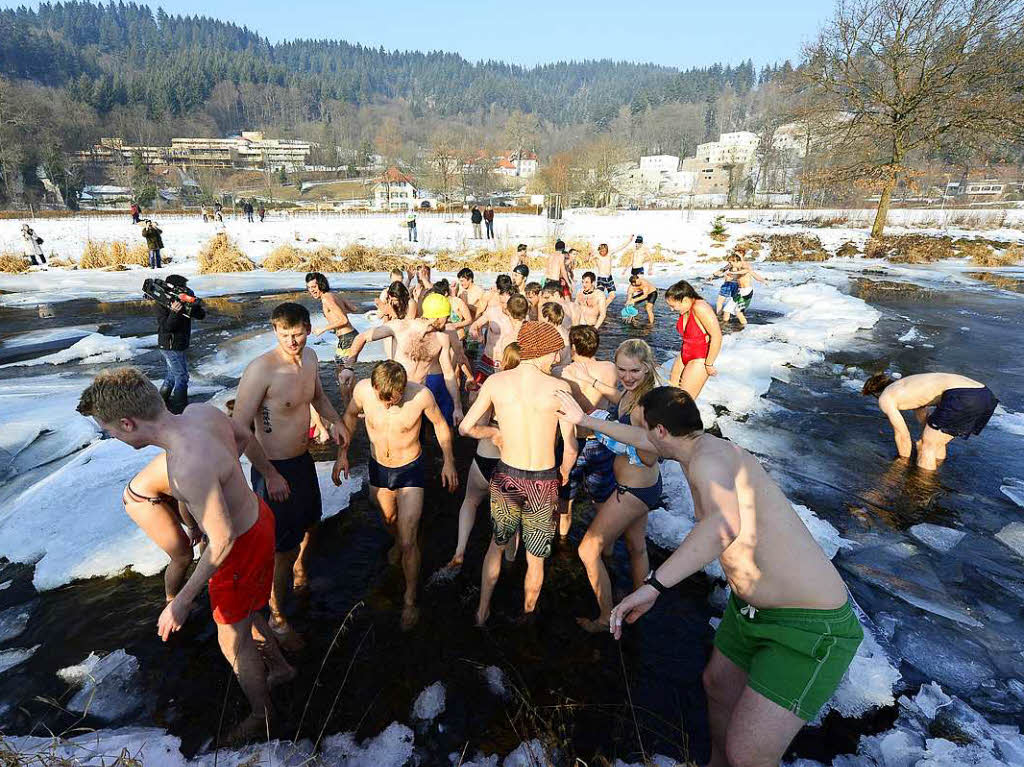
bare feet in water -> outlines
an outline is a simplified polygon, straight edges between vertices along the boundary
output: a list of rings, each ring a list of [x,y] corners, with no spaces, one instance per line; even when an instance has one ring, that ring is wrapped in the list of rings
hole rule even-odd
[[[291,652],[298,652],[304,649],[306,644],[301,635],[294,630],[281,616],[272,616],[268,623],[282,649]]]
[[[414,605],[405,605],[403,609],[400,623],[400,627],[403,632],[410,631],[418,622],[420,615],[419,608]]]
[[[268,723],[266,719],[254,714],[250,714],[230,731],[222,745],[238,745],[258,739],[262,740],[268,738]]]
[[[583,617],[577,617],[576,621],[580,628],[589,633],[596,634],[609,632],[609,624]]]

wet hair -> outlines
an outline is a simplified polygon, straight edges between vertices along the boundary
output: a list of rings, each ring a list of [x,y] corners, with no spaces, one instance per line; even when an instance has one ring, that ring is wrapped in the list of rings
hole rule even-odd
[[[564,241],[558,238],[555,243],[554,248],[556,252],[564,252],[566,247]]]
[[[688,299],[696,300],[701,299],[701,295],[696,291],[690,283],[685,280],[680,280],[668,288],[665,294],[666,301],[670,301],[679,302]]]
[[[417,268],[417,272],[424,272],[428,275],[432,274],[431,273],[431,267],[427,264],[420,264]]]
[[[520,243],[517,247],[517,252],[524,252],[528,250],[528,249],[526,244]]]
[[[636,286],[639,282],[639,276],[637,275],[631,275],[628,280],[629,284]]]
[[[396,277],[397,275],[398,281],[402,281],[404,277],[402,270],[398,269],[392,269],[389,276]]]
[[[496,279],[496,286],[497,290],[500,295],[509,295],[515,292],[511,277],[507,274],[500,274]]]
[[[733,262],[742,262],[742,257],[735,253],[730,253],[727,257],[726,261]]]
[[[634,407],[649,392],[662,384],[654,354],[649,344],[643,340],[634,338],[625,340],[617,347],[614,357],[616,364],[620,356],[626,356],[636,360],[646,369],[646,374],[644,379],[635,391],[636,397],[634,401]]]
[[[330,290],[329,284],[327,279],[321,272],[308,272],[305,277],[305,283],[314,282],[317,284],[318,289],[322,292],[326,292]]]
[[[501,361],[501,371],[507,371],[518,367],[521,361],[521,348],[517,342],[511,342],[505,347]]]
[[[703,432],[704,428],[700,413],[691,395],[683,389],[671,386],[658,386],[644,394],[639,403],[644,411],[644,419],[649,430],[662,425],[673,437],[681,437]]]
[[[600,336],[597,330],[593,327],[589,325],[573,325],[569,332],[569,341],[573,351],[583,357],[590,358],[594,357],[598,349],[600,341]]]
[[[528,295],[539,294],[541,291],[541,285],[537,282],[532,281],[526,283],[524,287],[524,292]]]
[[[882,372],[870,376],[865,383],[862,389],[862,395],[878,397],[890,384],[894,383],[894,379],[889,374]]]
[[[583,273],[582,278],[584,280],[589,279],[593,282],[596,282],[596,274],[591,271],[587,271]]]
[[[565,315],[564,309],[560,304],[553,302],[546,302],[541,308],[541,316],[549,322],[555,325],[561,325]]]
[[[600,243],[598,246],[598,250],[604,249],[606,251],[608,250],[608,246],[607,243]]]
[[[126,418],[145,420],[155,420],[165,409],[165,404],[158,390],[143,372],[135,367],[123,367],[101,372],[82,393],[76,410],[84,416],[93,416],[103,423],[110,423]]]
[[[410,296],[407,286],[401,281],[393,281],[387,290],[387,298],[394,299],[396,312],[398,319],[403,319],[407,316],[410,300]]]
[[[528,277],[530,272],[529,267],[524,264],[520,264],[515,267],[513,271],[518,274],[522,276],[524,280]]]
[[[399,401],[403,395],[408,381],[406,370],[401,364],[392,360],[388,360],[377,363],[372,370],[370,378],[373,388],[382,402],[395,403]]]
[[[450,282],[446,279],[442,279],[433,283],[432,290],[446,297],[450,296]]]
[[[529,312],[529,303],[527,299],[519,293],[511,297],[506,305],[507,313],[514,319],[521,320],[526,318]]]
[[[291,328],[303,326],[308,329],[312,326],[309,311],[303,306],[299,304],[291,302],[285,302],[277,306],[273,311],[270,318],[271,324],[276,327]]]
[[[463,267],[457,274],[457,279],[467,279],[473,282],[474,278],[474,273],[469,267]]]
[[[561,297],[561,292],[560,287],[546,284],[542,287],[540,292],[542,296],[554,296]]]

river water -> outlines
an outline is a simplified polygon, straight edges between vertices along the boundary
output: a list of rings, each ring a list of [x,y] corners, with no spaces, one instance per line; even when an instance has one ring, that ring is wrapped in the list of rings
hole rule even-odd
[[[922,279],[903,271],[852,278],[844,289],[878,309],[882,319],[840,350],[773,382],[765,397],[771,406],[722,424],[723,433],[758,453],[793,502],[805,504],[856,544],[835,558],[856,599],[867,612],[910,689],[935,678],[995,721],[1016,722],[1024,711],[1024,690],[1011,683],[1024,675],[1024,576],[1019,555],[995,538],[1021,511],[999,488],[1024,475],[1024,456],[1011,414],[1024,411],[1019,277]],[[479,512],[463,573],[448,582],[432,582],[421,590],[422,622],[409,635],[398,631],[402,578],[386,561],[391,541],[362,493],[343,512],[323,523],[311,557],[311,599],[295,606],[293,620],[310,644],[296,660],[301,676],[277,694],[279,737],[311,739],[352,730],[361,738],[378,734],[394,721],[407,722],[419,691],[440,680],[447,688],[445,713],[415,736],[422,765],[447,763],[448,753],[507,753],[527,739],[538,738],[568,757],[640,760],[644,754],[707,758],[707,724],[700,674],[710,648],[713,580],[700,573],[679,586],[618,643],[579,631],[573,618],[594,613],[594,600],[574,550],[593,512],[586,501],[577,505],[572,533],[550,558],[536,624],[521,627],[512,621],[521,607],[522,559],[502,572],[489,630],[473,629],[480,563],[490,531],[485,508]],[[154,632],[163,597],[161,576],[93,578],[36,593],[31,565],[5,563],[0,572],[0,611],[27,605],[32,614],[23,633],[0,648],[40,646],[31,658],[0,675],[0,723],[8,733],[33,734],[124,724],[157,725],[180,737],[186,755],[206,748],[243,715],[244,701],[220,655],[204,597],[183,630],[165,645]],[[1010,414],[999,414],[981,437],[951,444],[950,460],[930,477],[897,460],[886,420],[852,382],[885,367],[905,373],[950,369],[987,382]],[[140,666],[122,695],[134,702],[114,722],[65,710],[73,691],[54,673],[94,652],[101,655],[123,648]],[[52,305],[56,316],[41,320],[36,309],[5,309],[0,316],[5,333],[93,323],[106,335],[131,336],[153,333],[150,305],[76,300]],[[193,344],[193,359],[208,359],[231,340],[258,336],[273,305],[306,294],[264,293],[217,299]],[[859,734],[887,729],[897,714],[891,706],[850,721],[829,713],[821,727],[804,730],[791,754],[823,760],[855,750]],[[460,495],[444,492],[433,470],[421,526],[424,581],[448,560],[454,547]],[[644,337],[665,358],[677,347],[674,319],[660,302],[653,332],[609,322],[599,357],[628,336]],[[234,365],[222,364],[200,382],[230,386],[238,381]],[[132,360],[157,379],[164,370],[158,353],[144,351]],[[950,528],[955,542],[943,550],[932,548],[934,527]],[[463,439],[456,450],[463,478],[474,447]],[[7,380],[40,374],[30,366],[0,369]],[[625,550],[616,556],[618,586],[628,585]],[[771,323],[778,315],[754,306],[752,325]],[[60,369],[86,375],[104,367],[69,363]],[[335,398],[332,369],[324,364],[321,380]],[[360,432],[352,456],[365,454],[365,434]],[[652,545],[652,565],[669,553]],[[68,515],[89,515],[89,508],[65,508]],[[356,291],[352,298],[368,303],[373,293]],[[821,271],[834,280],[840,267]],[[440,468],[435,449],[427,459]]]

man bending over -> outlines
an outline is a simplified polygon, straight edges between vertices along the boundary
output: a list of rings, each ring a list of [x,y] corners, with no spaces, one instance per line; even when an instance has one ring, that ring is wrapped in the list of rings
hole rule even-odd
[[[864,636],[843,581],[777,485],[753,456],[733,443],[704,432],[699,411],[688,393],[675,387],[657,387],[640,399],[640,427],[586,417],[571,395],[560,395],[563,416],[572,422],[604,433],[616,440],[680,463],[693,495],[696,524],[673,554],[639,588],[610,611],[610,631],[619,639],[624,621],[634,623],[653,606],[658,596],[718,558],[733,591],[715,637],[713,654],[703,675],[712,734],[711,766],[756,767],[778,764],[792,739],[834,693]]]

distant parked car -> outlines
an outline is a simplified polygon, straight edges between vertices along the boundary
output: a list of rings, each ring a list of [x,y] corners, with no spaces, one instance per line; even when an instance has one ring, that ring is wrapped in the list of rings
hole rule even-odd
[[[420,208],[423,209],[431,209],[431,202],[428,200],[423,200],[420,204]]]

